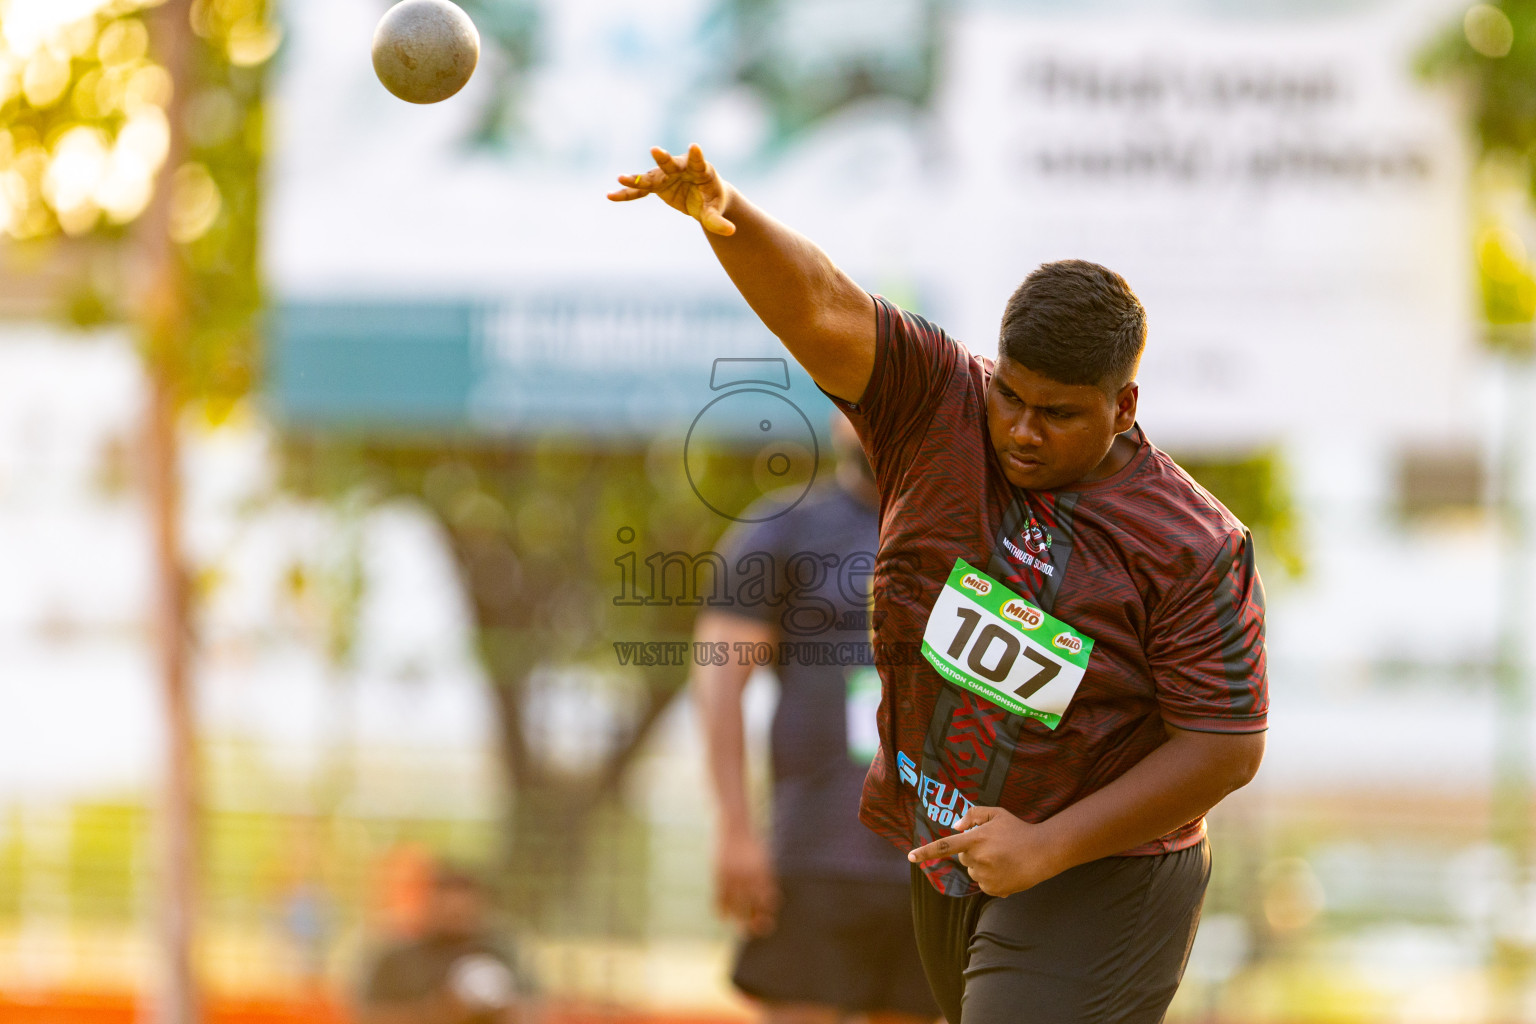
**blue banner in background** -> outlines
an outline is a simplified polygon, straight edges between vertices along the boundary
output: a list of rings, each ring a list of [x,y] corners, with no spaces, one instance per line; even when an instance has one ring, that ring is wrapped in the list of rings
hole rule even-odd
[[[743,303],[729,298],[550,293],[492,300],[297,300],[281,303],[269,315],[272,362],[268,397],[277,417],[288,428],[384,437],[447,435],[517,438],[559,436],[612,439],[687,436],[728,444],[754,444],[781,426],[763,408],[783,409],[785,421],[808,422],[822,441],[833,406]]]

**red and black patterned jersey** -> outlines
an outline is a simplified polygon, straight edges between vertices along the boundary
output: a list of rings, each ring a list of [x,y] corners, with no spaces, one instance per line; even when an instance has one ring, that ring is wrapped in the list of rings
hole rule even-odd
[[[1138,449],[1127,465],[1109,478],[1049,491],[1025,491],[1009,483],[989,441],[984,392],[993,366],[925,320],[877,298],[878,340],[872,377],[859,405],[837,402],[852,418],[876,471],[881,498],[881,531],[874,586],[874,646],[883,686],[878,725],[882,748],[865,781],[860,818],[896,845],[908,850],[945,834],[972,804],[1000,806],[1029,822],[1042,821],[1114,780],[1165,741],[1164,723],[1196,731],[1253,732],[1265,729],[1268,706],[1263,593],[1247,528],[1137,429]],[[956,560],[962,558],[1095,641],[1087,671],[1057,728],[1005,711],[980,696],[945,682],[919,652],[928,615]],[[1167,853],[1196,844],[1205,830],[1201,818],[1124,854]],[[946,859],[924,866],[936,887],[955,896],[977,890],[963,869]]]

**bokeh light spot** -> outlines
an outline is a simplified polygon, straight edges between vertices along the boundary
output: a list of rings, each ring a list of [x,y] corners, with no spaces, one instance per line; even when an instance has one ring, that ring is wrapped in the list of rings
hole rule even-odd
[[[239,67],[251,67],[259,65],[271,58],[278,48],[282,38],[280,30],[274,25],[255,17],[246,17],[232,25],[228,34],[226,46],[230,63]]]
[[[144,58],[148,51],[148,32],[141,20],[134,18],[115,20],[103,28],[97,46],[98,59],[106,66],[130,64]]]
[[[50,44],[67,48],[73,45],[87,46],[94,29],[93,19],[99,11],[107,5],[108,0],[11,0],[0,8],[0,36],[11,51],[24,59],[29,59],[40,50]]]
[[[1463,23],[1464,32],[1469,45],[1480,54],[1492,58],[1502,58],[1510,52],[1514,38],[1514,27],[1507,15],[1496,6],[1489,4],[1478,4],[1467,11]]]
[[[96,196],[98,204],[105,210],[110,220],[118,224],[126,223],[139,215],[147,206],[152,195],[153,179],[141,165],[121,159],[121,154],[115,153]]]
[[[144,65],[134,72],[128,81],[124,92],[123,107],[131,115],[148,108],[164,109],[170,101],[174,84],[168,71],[157,65]]]
[[[92,121],[104,116],[98,102],[102,74],[99,69],[93,69],[80,77],[71,93],[74,112],[81,120]]]
[[[70,63],[68,58],[57,54],[50,49],[38,49],[27,63],[22,75],[22,89],[28,103],[38,110],[44,110],[56,103],[64,94],[70,82]]]
[[[86,126],[76,126],[65,132],[57,141],[42,183],[43,196],[55,212],[64,231],[72,235],[81,234],[95,226],[99,211],[94,198],[106,169],[109,151],[107,140],[99,129]]]
[[[172,239],[181,244],[190,243],[205,234],[216,220],[222,207],[222,198],[216,183],[205,165],[193,162],[178,168],[173,178],[170,219],[170,232]]]

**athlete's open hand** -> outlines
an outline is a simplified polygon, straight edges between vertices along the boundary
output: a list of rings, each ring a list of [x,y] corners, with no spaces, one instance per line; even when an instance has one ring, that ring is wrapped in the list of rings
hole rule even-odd
[[[754,835],[724,836],[717,850],[715,868],[716,904],[721,915],[737,922],[751,935],[763,935],[775,930],[781,895],[770,854],[761,840]]]
[[[618,202],[630,201],[654,194],[676,209],[698,220],[706,230],[721,236],[729,236],[735,232],[735,225],[724,216],[732,194],[731,188],[705,159],[699,146],[695,144],[690,146],[686,157],[678,157],[657,146],[650,150],[657,167],[635,175],[619,175],[617,181],[625,187],[608,194],[610,200]]]
[[[908,853],[909,861],[919,864],[946,857],[955,857],[985,893],[999,897],[1025,890],[1057,874],[1063,868],[1056,865],[1054,853],[1045,842],[1045,830],[1039,825],[1025,822],[1001,808],[975,806],[956,824],[957,834],[937,840]]]

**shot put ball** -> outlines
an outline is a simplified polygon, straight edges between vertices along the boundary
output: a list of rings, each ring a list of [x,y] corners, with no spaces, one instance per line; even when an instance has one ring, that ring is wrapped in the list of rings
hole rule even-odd
[[[466,13],[449,0],[402,0],[385,13],[378,24],[372,42],[372,61],[379,80],[395,96],[410,103],[425,104],[436,103],[453,96],[468,82],[477,65],[480,45],[478,32]]]

